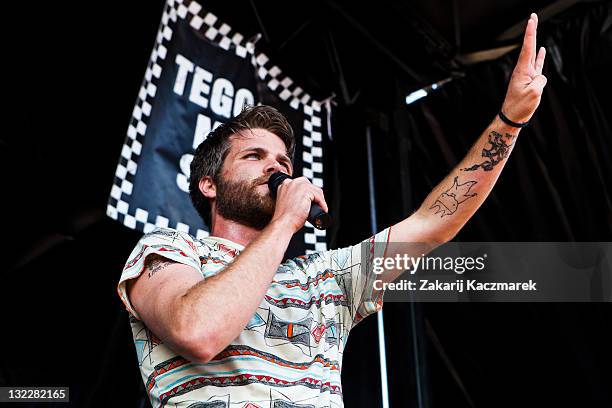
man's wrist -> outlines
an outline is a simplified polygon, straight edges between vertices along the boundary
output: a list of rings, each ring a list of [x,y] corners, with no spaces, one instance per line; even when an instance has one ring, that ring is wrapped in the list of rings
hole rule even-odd
[[[531,118],[534,112],[531,112],[519,103],[510,103],[505,100],[501,107],[500,111],[512,122],[517,123],[527,123]]]
[[[290,240],[294,233],[293,229],[289,222],[286,221],[282,218],[278,218],[270,221],[270,223],[266,226],[265,230],[276,236],[280,239],[283,237],[289,238],[287,239]]]
[[[499,115],[496,115],[492,123],[492,129],[499,133],[505,134],[509,134],[515,136],[519,134],[522,128],[518,128],[510,125],[506,123],[501,119]]]
[[[504,113],[503,109],[499,111],[498,115],[501,120],[506,124],[510,126],[516,128],[520,128],[518,129],[525,127],[529,124],[529,121],[516,122],[511,119]]]

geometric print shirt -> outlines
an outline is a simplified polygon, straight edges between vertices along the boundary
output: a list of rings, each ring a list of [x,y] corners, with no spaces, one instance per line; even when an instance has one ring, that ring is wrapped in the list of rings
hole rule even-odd
[[[128,312],[142,378],[153,407],[228,408],[286,408],[343,407],[341,380],[342,354],[349,332],[361,319],[381,309],[383,292],[374,289],[373,282],[377,277],[372,271],[372,257],[383,256],[390,230],[386,229],[362,243],[385,243],[369,246],[369,250],[363,251],[360,244],[345,248],[316,253],[287,260],[280,265],[259,307],[240,335],[207,364],[197,364],[185,359],[163,343],[140,319],[127,297],[126,282],[139,276],[144,271],[145,257],[154,254],[194,267],[206,279],[220,272],[237,257],[244,248],[226,239],[211,237],[197,239],[184,232],[159,227],[142,237],[132,252],[123,270],[117,290]]]

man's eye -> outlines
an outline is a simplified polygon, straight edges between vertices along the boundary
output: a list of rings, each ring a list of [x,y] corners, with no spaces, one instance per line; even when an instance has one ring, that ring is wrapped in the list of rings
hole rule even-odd
[[[259,154],[255,153],[251,153],[247,155],[246,154],[245,158],[256,157],[254,158],[259,158]]]

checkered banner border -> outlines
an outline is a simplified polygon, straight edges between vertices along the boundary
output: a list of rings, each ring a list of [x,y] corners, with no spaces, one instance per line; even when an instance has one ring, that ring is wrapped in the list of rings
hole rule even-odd
[[[172,38],[174,25],[179,18],[184,19],[211,42],[228,51],[233,51],[238,56],[245,59],[249,57],[251,62],[255,67],[259,78],[284,101],[294,109],[303,111],[305,116],[303,127],[303,175],[309,178],[315,185],[323,187],[322,103],[313,99],[277,66],[272,64],[265,54],[256,52],[254,43],[250,42],[228,25],[222,22],[213,14],[204,10],[197,1],[183,0],[168,0],[164,9],[156,39],[128,128],[126,139],[122,149],[107,207],[107,215],[130,228],[149,232],[156,227],[170,227],[188,233],[194,233],[198,239],[208,236],[209,232],[201,229],[192,232],[190,226],[181,222],[171,223],[169,219],[161,215],[154,216],[144,209],[130,207],[129,203],[137,168],[158,83],[162,70],[160,62],[166,58],[168,44]],[[307,253],[326,250],[326,233],[306,224],[305,231],[305,241]]]

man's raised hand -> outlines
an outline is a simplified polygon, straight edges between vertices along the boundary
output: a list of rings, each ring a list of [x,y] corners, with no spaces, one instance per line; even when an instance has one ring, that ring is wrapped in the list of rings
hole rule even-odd
[[[538,18],[536,14],[532,13],[528,21],[520,54],[516,65],[513,71],[502,108],[502,112],[511,120],[515,122],[527,122],[538,107],[547,79],[542,73],[546,52],[544,47],[540,47],[539,51],[537,51],[536,42]]]

